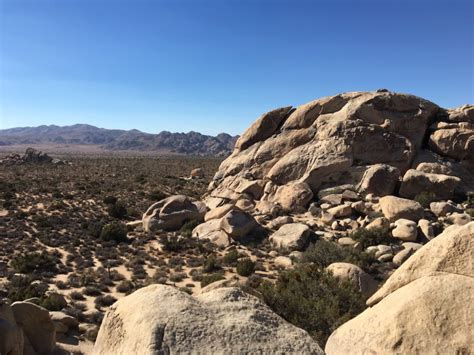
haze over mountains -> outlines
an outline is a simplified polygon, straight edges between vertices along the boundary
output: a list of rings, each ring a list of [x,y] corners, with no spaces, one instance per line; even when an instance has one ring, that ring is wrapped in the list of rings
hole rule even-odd
[[[238,137],[223,133],[216,136],[211,136],[192,131],[185,133],[174,133],[163,131],[157,134],[146,133],[135,129],[131,130],[106,129],[84,124],[76,124],[69,126],[43,125],[36,127],[22,127],[0,130],[0,146],[16,145],[53,144],[82,145],[94,145],[107,150],[128,150],[170,152],[184,154],[213,155],[226,155],[231,152]]]

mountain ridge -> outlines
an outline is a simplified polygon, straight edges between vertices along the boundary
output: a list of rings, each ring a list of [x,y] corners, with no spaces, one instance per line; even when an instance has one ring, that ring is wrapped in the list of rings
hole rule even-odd
[[[109,151],[168,151],[182,154],[215,155],[221,156],[230,154],[234,146],[238,136],[232,136],[226,133],[221,133],[216,136],[205,135],[195,131],[183,132],[176,132],[162,131],[156,134],[143,132],[136,129],[126,130],[101,128],[87,124],[75,124],[70,126],[43,125],[32,127],[18,127],[0,130],[0,146],[6,146],[18,144],[46,144],[95,145]]]

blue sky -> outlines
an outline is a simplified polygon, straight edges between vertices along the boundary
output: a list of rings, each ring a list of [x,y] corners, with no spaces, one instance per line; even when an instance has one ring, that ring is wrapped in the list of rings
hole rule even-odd
[[[186,132],[192,130],[210,134],[224,132],[239,134],[262,113],[276,107],[301,104],[319,97],[347,91],[373,90],[382,88],[419,95],[447,108],[474,102],[474,72],[473,6],[470,0],[334,0],[330,1],[226,0],[205,1],[85,0],[0,0],[0,128],[49,124],[67,125],[77,123],[87,123],[107,128],[138,129],[148,132],[171,131]]]

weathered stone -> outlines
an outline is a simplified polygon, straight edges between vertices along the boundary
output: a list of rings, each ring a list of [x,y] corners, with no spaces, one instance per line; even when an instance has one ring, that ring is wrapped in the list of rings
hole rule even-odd
[[[144,214],[142,219],[145,231],[154,231],[159,229],[170,230],[178,230],[182,225],[188,221],[202,221],[206,212],[206,206],[201,202],[192,202],[187,196],[181,195],[174,195],[153,204]]]
[[[408,242],[415,241],[417,237],[417,223],[414,222],[410,220],[404,219],[399,219],[394,223],[395,227],[392,231],[392,236],[395,238]]]
[[[248,235],[253,229],[257,227],[257,223],[254,218],[250,215],[242,211],[238,210],[230,210],[220,221],[220,228],[228,234],[231,238],[235,239],[239,239],[244,237]]]
[[[442,155],[458,160],[468,159],[473,160],[474,154],[474,125],[471,125],[465,128],[458,127],[456,128],[439,129],[432,133],[429,140],[429,145],[432,150]]]
[[[379,199],[380,206],[385,217],[390,221],[395,221],[402,218],[411,220],[416,222],[424,216],[424,211],[422,207],[418,202],[414,201],[393,196],[385,196]]]
[[[0,301],[0,354],[15,355],[23,355],[24,351],[24,343],[23,332],[21,328],[17,326],[13,311],[9,305]]]
[[[436,275],[442,273],[447,273],[463,275],[472,278],[474,277],[474,269],[472,266],[472,260],[474,260],[474,222],[461,226],[453,226],[449,227],[441,234],[427,243],[424,247],[417,251],[416,255],[405,262],[366,303],[371,306],[378,302],[389,294],[415,280],[424,276]]]
[[[449,213],[456,212],[461,212],[461,210],[456,207],[456,205],[451,202],[447,202],[441,201],[443,202],[434,202],[430,203],[430,209],[437,217],[445,216]]]
[[[306,353],[323,354],[317,343],[304,331],[290,324],[275,314],[261,301],[237,288],[219,288],[193,297],[172,287],[163,285],[150,285],[139,290],[115,303],[107,312],[102,323],[94,348],[93,353],[98,355],[111,354],[115,355],[169,353]]]
[[[446,218],[446,220],[452,224],[457,225],[464,225],[470,222],[472,219],[470,215],[466,213],[455,213],[457,212],[453,213]]]
[[[350,216],[352,215],[352,208],[350,204],[344,204],[329,209],[326,211],[336,218],[340,218]]]
[[[458,177],[446,175],[425,173],[414,169],[410,169],[405,174],[400,189],[400,196],[413,199],[417,195],[422,192],[434,194],[438,199],[448,199],[453,197],[455,189],[461,181]]]
[[[218,219],[222,217],[235,207],[234,206],[233,204],[227,204],[211,209],[205,214],[204,219],[206,222],[213,219]]]
[[[334,277],[343,280],[348,280],[361,291],[364,295],[369,296],[373,294],[377,289],[377,282],[368,274],[358,266],[349,263],[341,262],[337,262],[329,265],[326,269],[332,273]]]
[[[11,305],[17,325],[22,328],[25,336],[28,340],[35,352],[42,354],[50,354],[55,347],[55,326],[47,310],[34,304],[26,302],[15,302]]]
[[[365,193],[371,193],[375,195],[380,197],[393,194],[397,183],[400,176],[400,170],[392,166],[385,164],[375,164],[377,165],[370,166],[365,172],[358,186],[358,191]]]
[[[325,351],[327,355],[354,354],[456,354],[469,353],[469,349],[474,348],[474,339],[471,332],[474,326],[474,304],[473,300],[474,290],[474,279],[463,275],[449,274],[423,276],[392,292],[377,304],[341,326],[332,333],[326,344]],[[420,250],[401,266],[396,272],[403,268],[421,252]]]
[[[310,228],[306,225],[301,223],[289,223],[291,224],[286,224],[280,227],[278,231],[272,234],[269,239],[270,242],[275,248],[289,250],[289,251],[298,250],[303,250],[308,241],[311,232]]]

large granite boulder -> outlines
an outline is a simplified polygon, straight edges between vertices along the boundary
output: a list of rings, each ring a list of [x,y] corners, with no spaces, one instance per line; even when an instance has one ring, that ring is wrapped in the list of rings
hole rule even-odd
[[[337,262],[329,265],[326,269],[331,272],[334,277],[338,279],[351,282],[354,286],[358,288],[360,292],[367,296],[371,296],[377,289],[378,285],[376,281],[371,276],[358,266],[350,263],[342,262]]]
[[[193,297],[170,286],[160,285],[152,285],[141,289],[115,303],[107,312],[102,323],[93,351],[96,355],[193,353],[197,354],[234,353],[299,353],[324,354],[319,346],[305,331],[290,324],[274,313],[261,301],[237,288],[219,288]]]
[[[281,226],[274,234],[270,236],[269,240],[273,247],[289,251],[300,251],[304,249],[308,242],[311,233],[311,229],[306,225],[302,223],[289,223]]]
[[[470,277],[474,277],[474,221],[462,226],[454,225],[449,227],[442,233],[433,239],[420,249],[399,268],[393,274],[385,283],[367,302],[368,305],[373,305],[394,291],[423,276],[432,275],[443,273],[457,274]]]
[[[394,196],[383,196],[379,201],[382,212],[389,221],[393,222],[399,219],[406,219],[417,222],[418,220],[423,218],[424,214],[423,207],[417,202],[412,200],[401,198]]]
[[[368,309],[333,332],[326,343],[325,349],[326,355],[387,354],[469,354],[474,347],[474,339],[471,334],[474,324],[474,278],[453,274],[442,274],[437,276],[424,276],[393,292],[373,307]]]
[[[461,181],[461,179],[455,176],[440,174],[427,173],[414,169],[410,169],[405,174],[399,192],[400,196],[407,198],[413,198],[420,193],[424,192],[427,193],[431,193],[439,199],[448,199],[453,198],[455,189]]]
[[[184,195],[175,195],[164,199],[151,205],[144,214],[142,219],[144,231],[154,231],[159,229],[168,230],[177,230],[185,223],[189,221],[202,221],[206,212],[206,208],[205,204],[199,201],[193,201],[188,197]]]
[[[284,210],[305,208],[312,197],[322,188],[350,183],[357,186],[365,174],[365,180],[360,190],[373,189],[380,195],[392,193],[398,177],[397,172],[404,174],[411,166],[412,161],[420,149],[429,125],[437,119],[440,108],[431,102],[414,96],[383,91],[346,93],[320,99],[293,109],[287,107],[266,113],[242,135],[231,156],[224,160],[210,185],[208,199],[219,198],[235,201],[244,194],[247,199],[249,194],[238,190],[242,180],[258,181],[259,186],[264,186],[262,196],[252,198],[282,205]],[[296,193],[296,187],[307,186],[302,194]],[[377,187],[375,181],[383,180],[383,186]],[[383,168],[373,168],[378,164],[384,164]],[[295,200],[300,203],[287,203]],[[302,198],[292,199],[296,195]]]
[[[11,307],[5,303],[0,300],[0,354],[17,355],[23,355],[24,349],[24,338],[22,329],[16,323],[15,317]]]
[[[40,306],[27,302],[14,302],[11,306],[17,325],[22,328],[25,336],[25,348],[27,340],[34,351],[39,354],[50,354],[55,348],[56,341],[55,338],[56,334],[54,322],[52,320],[48,311]]]
[[[461,226],[452,226],[411,255],[392,275],[386,282],[367,302],[370,307],[359,315],[341,326],[329,337],[325,349],[326,354],[412,354],[469,354],[474,347],[472,332],[474,325],[474,222]]]

